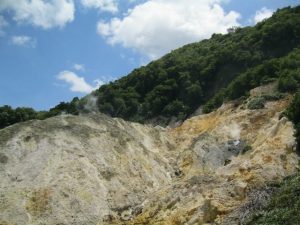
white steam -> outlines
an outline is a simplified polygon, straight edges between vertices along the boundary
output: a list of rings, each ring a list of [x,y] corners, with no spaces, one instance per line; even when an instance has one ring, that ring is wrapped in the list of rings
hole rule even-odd
[[[240,138],[241,129],[239,125],[235,122],[232,123],[226,126],[224,126],[223,131],[224,132],[228,135],[230,139],[239,140]]]
[[[84,109],[84,111],[93,112],[99,112],[97,104],[97,99],[99,99],[95,96],[93,95],[89,95],[85,97],[85,103],[83,107]]]

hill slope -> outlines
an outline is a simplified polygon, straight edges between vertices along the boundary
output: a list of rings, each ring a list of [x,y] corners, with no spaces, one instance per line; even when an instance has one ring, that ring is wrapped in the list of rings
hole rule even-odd
[[[175,129],[166,129],[139,124],[111,118],[100,114],[79,116],[63,115],[40,121],[30,121],[14,125],[0,130],[0,225],[72,224],[85,225],[126,224],[201,224],[214,222],[218,224],[234,224],[242,218],[234,213],[242,204],[247,202],[249,193],[257,188],[261,188],[271,182],[279,183],[285,177],[296,173],[299,158],[294,150],[295,142],[293,125],[284,117],[279,117],[291,101],[291,96],[286,96],[279,100],[268,100],[261,109],[253,110],[247,108],[252,100],[257,98],[256,93],[261,92],[256,90],[248,101],[237,104],[230,103],[210,114],[193,117]]]
[[[277,79],[282,76],[291,76],[299,82],[300,78],[293,73],[295,69],[299,69],[299,51],[295,49],[300,46],[300,6],[293,8],[285,8],[277,11],[271,18],[260,23],[253,27],[238,28],[232,29],[227,35],[214,34],[211,39],[187,45],[174,51],[158,60],[152,62],[146,66],[135,70],[127,76],[109,84],[101,87],[93,93],[98,99],[97,104],[100,111],[110,115],[136,121],[143,121],[160,116],[169,117],[173,116],[183,119],[201,105],[205,104],[223,88],[227,88],[230,83],[237,78],[248,76],[249,73],[257,73],[248,86],[244,86],[237,91],[234,85],[229,86],[232,90],[230,98],[237,98],[245,94],[252,88],[270,80],[270,78]],[[207,112],[221,104],[214,105],[210,104],[205,107]],[[283,60],[287,65],[282,67],[276,65]],[[293,56],[286,57],[293,52]]]

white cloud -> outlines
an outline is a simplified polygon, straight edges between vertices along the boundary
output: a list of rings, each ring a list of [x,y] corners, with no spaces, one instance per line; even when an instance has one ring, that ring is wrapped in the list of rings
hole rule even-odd
[[[103,80],[97,79],[93,81],[96,85],[96,87],[99,87],[105,84],[105,82]]]
[[[118,5],[116,0],[81,0],[81,3],[84,7],[89,8],[95,8],[104,11],[106,11],[114,13],[118,11]]]
[[[21,36],[12,36],[11,39],[11,43],[18,46],[29,47],[35,48],[36,46],[36,39],[33,38],[28,36],[23,35]]]
[[[33,24],[34,26],[41,27],[45,29],[56,27],[63,27],[67,23],[73,21],[74,19],[75,8],[73,0],[45,0],[47,1],[41,0],[0,0],[0,11],[7,11],[11,12],[13,16],[13,20],[19,23],[24,23]]]
[[[241,16],[236,12],[232,11],[226,14],[220,5],[221,0],[149,0],[128,10],[127,14],[122,18],[113,18],[108,22],[100,21],[97,26],[98,33],[111,45],[120,44],[124,47],[134,49],[152,59],[158,58],[169,51],[185,44],[201,40],[209,37],[214,33],[227,33],[227,28],[240,25],[237,20]]]
[[[269,9],[265,7],[263,7],[263,8],[257,11],[256,12],[255,16],[254,16],[253,20],[255,24],[262,21],[263,20],[268,18],[272,16],[274,12],[274,10]]]
[[[73,67],[75,70],[84,72],[85,70],[85,66],[82,64],[74,64]]]
[[[94,81],[96,84],[97,85],[93,86],[87,83],[84,78],[79,76],[73,72],[69,71],[61,71],[57,77],[58,79],[66,82],[70,85],[70,89],[72,92],[89,93],[96,89],[100,86],[101,83]]]
[[[0,15],[0,37],[4,35],[5,35],[5,33],[3,29],[5,27],[8,25],[7,21],[5,20],[3,16]]]

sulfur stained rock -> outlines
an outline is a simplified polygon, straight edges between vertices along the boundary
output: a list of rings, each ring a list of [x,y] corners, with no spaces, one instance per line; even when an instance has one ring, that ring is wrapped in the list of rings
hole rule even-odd
[[[0,164],[0,202],[5,202],[5,207],[0,207],[0,219],[16,225],[37,224],[97,224],[110,214],[117,219],[129,219],[129,213],[117,210],[134,207],[139,204],[151,193],[162,185],[168,185],[172,179],[173,168],[170,162],[173,153],[172,144],[165,133],[159,128],[155,128],[108,117],[103,115],[92,115],[80,117],[66,115],[53,118],[43,121],[34,121],[16,125],[0,131],[8,133],[10,137],[7,142],[0,143],[0,154],[7,156],[10,160],[2,160]]]
[[[212,204],[212,200],[210,199],[206,199],[205,198],[204,203],[202,207],[203,215],[203,223],[210,223],[214,222],[218,214],[218,211],[216,207]]]
[[[270,182],[275,183],[296,172],[298,164],[298,155],[292,150],[295,144],[293,124],[285,118],[280,118],[280,113],[289,105],[290,97],[277,101],[267,102],[264,109],[252,111],[229,103],[212,113],[192,117],[176,128],[167,129],[134,123],[108,117],[101,114],[78,116],[63,115],[41,121],[29,121],[8,127],[0,131],[0,224],[27,225],[45,224],[50,225],[66,224],[83,225],[130,224],[152,224],[163,225],[186,224],[227,224],[231,224],[239,219],[239,213],[233,214],[250,200],[249,195],[254,189],[263,187]]]
[[[49,189],[45,188],[44,189],[40,189],[33,191],[26,203],[26,210],[33,216],[40,216],[46,213],[51,211],[50,203],[51,199],[51,192],[53,192]]]
[[[241,200],[245,198],[246,197],[247,183],[243,182],[237,182],[235,185],[234,189],[236,194]]]

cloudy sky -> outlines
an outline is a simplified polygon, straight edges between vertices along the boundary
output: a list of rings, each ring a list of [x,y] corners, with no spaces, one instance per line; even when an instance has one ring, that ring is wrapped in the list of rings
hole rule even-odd
[[[156,59],[174,49],[186,44],[208,38],[214,33],[226,33],[227,28],[234,26],[243,26],[252,25],[271,16],[276,9],[287,6],[300,4],[300,0],[253,0],[249,1],[235,0],[0,0],[0,105],[8,104],[14,107],[23,106],[33,107],[38,110],[51,108],[61,101],[68,101],[76,96],[83,96],[103,84],[127,74],[133,69],[147,63],[151,60]]]

